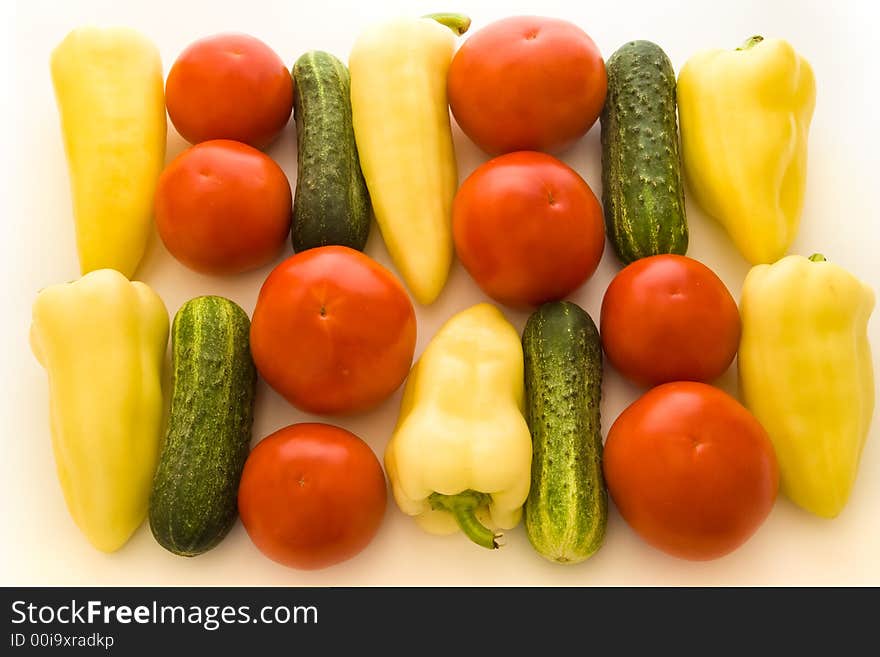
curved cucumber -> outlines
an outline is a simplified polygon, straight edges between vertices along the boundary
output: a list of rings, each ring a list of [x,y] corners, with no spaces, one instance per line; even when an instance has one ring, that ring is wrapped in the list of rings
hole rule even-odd
[[[686,219],[676,116],[675,75],[669,59],[660,47],[648,41],[632,41],[619,48],[607,61],[608,91],[601,118],[603,202],[607,234],[620,260],[625,264],[644,257],[669,253],[685,255],[688,244],[688,228]]]
[[[295,252],[327,245],[342,245],[362,251],[367,241],[371,223],[371,208],[370,199],[361,169],[353,132],[349,72],[345,65],[328,52],[309,51],[297,60],[292,71],[294,82],[294,112],[298,144],[298,170],[293,209],[292,242]]]
[[[552,302],[542,306],[529,317],[523,336],[525,375],[526,415],[533,442],[533,454],[530,492],[524,508],[524,522],[527,534],[535,550],[548,559],[560,563],[576,563],[586,559],[599,549],[604,539],[607,517],[607,496],[602,470],[602,437],[600,429],[600,402],[602,378],[602,355],[599,334],[593,321],[579,306],[568,302]]]
[[[225,537],[237,518],[237,492],[242,470],[249,451],[253,413],[256,373],[249,349],[249,320],[247,314],[233,302],[222,297],[206,296],[189,300],[178,311],[172,324],[172,391],[169,424],[154,481],[149,510],[150,527],[156,540],[169,551],[182,556],[195,556],[213,548]]]

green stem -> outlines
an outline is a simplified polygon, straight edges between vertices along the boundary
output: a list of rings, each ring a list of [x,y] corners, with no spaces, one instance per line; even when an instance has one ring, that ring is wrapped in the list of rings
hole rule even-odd
[[[445,495],[438,493],[433,493],[429,498],[429,502],[433,510],[443,510],[452,513],[459,527],[466,536],[476,544],[489,549],[495,549],[499,547],[494,533],[479,522],[475,513],[477,509],[488,504],[491,498],[488,494],[470,490],[454,495]]]
[[[449,28],[459,36],[463,35],[469,28],[471,23],[471,19],[465,15],[453,13],[436,13],[425,15],[424,18],[429,18],[434,20]]]
[[[740,51],[748,50],[764,40],[763,36],[756,35],[749,37],[742,45],[735,50]]]
[[[826,262],[826,258],[821,254],[817,253],[813,253],[808,259],[812,262]]]

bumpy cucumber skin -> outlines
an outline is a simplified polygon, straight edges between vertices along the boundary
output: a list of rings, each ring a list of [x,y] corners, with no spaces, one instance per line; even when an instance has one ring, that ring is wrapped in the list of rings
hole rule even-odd
[[[621,262],[626,265],[639,258],[668,253],[685,255],[688,247],[688,234],[681,169],[676,112],[676,78],[670,61],[662,49],[649,41],[634,41],[623,45],[607,61],[608,91],[601,117],[603,203],[607,234]]]
[[[214,548],[226,535],[237,519],[237,493],[242,471],[249,452],[253,414],[256,374],[249,347],[249,319],[246,313],[232,301],[221,297],[205,296],[190,300],[179,309],[172,325],[172,394],[167,433],[154,480],[149,510],[150,527],[156,540],[166,549],[181,556],[195,556]]]
[[[524,507],[524,523],[529,540],[538,553],[556,563],[570,564],[583,561],[596,552],[603,543],[607,521],[607,495],[602,469],[602,438],[600,424],[600,406],[602,378],[602,353],[598,330],[589,315],[578,306],[569,302],[552,302],[542,306],[529,317],[523,335],[525,377],[526,417],[533,441],[533,454],[530,492]]]
[[[294,91],[294,109],[298,146],[298,173],[294,199],[291,238],[295,252],[328,245],[341,245],[362,251],[366,244],[371,224],[371,203],[360,165],[354,136],[350,98],[350,78],[348,68],[331,54],[319,51],[310,51],[301,56],[293,66]]]

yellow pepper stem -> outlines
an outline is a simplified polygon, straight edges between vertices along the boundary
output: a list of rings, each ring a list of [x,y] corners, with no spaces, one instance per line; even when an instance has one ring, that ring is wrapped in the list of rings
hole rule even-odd
[[[738,51],[748,50],[764,40],[763,36],[755,35],[748,38],[741,46],[736,49]]]
[[[826,262],[827,260],[824,256],[824,255],[818,253],[814,253],[808,258],[812,262]]]
[[[434,20],[449,28],[458,35],[460,36],[467,32],[471,23],[471,19],[464,15],[453,13],[436,13],[425,15],[424,18],[429,18]]]
[[[433,510],[443,510],[452,513],[462,532],[476,544],[489,549],[497,549],[499,546],[496,540],[499,536],[483,525],[476,517],[475,513],[477,509],[488,504],[491,498],[488,494],[470,490],[454,495],[445,495],[438,493],[433,493],[429,498],[429,502]]]

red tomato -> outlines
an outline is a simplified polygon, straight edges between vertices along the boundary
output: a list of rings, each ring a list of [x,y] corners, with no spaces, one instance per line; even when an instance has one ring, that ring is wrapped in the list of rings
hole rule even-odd
[[[369,446],[357,436],[341,428],[321,423],[306,423],[288,426],[263,439],[248,456],[242,475],[238,495],[239,512],[244,526],[256,547],[270,558],[287,566],[302,569],[319,569],[349,559],[364,549],[375,535],[381,523],[386,507],[386,485],[382,468]]]
[[[572,23],[552,18],[521,16],[499,20],[476,32],[464,42],[453,58],[448,74],[448,95],[451,109],[460,127],[477,145],[492,155],[519,150],[557,151],[564,148],[586,133],[598,118],[605,100],[607,85],[606,68],[600,52],[589,36]]]
[[[292,404],[308,412],[325,414],[359,412],[375,406],[394,392],[407,376],[412,362],[416,338],[416,320],[413,306],[402,285],[389,271],[361,252],[343,246],[327,246],[307,250],[288,258],[274,269],[262,286],[253,315],[250,334],[252,355],[260,375]]]
[[[194,42],[181,53],[171,68],[167,78],[165,92],[168,114],[177,131],[191,144],[213,139],[233,139],[261,149],[266,146],[285,128],[293,107],[293,83],[290,73],[278,55],[263,42],[251,36],[233,33],[210,36]]]
[[[707,560],[725,555],[743,544],[764,521],[773,506],[778,487],[778,466],[770,440],[760,423],[731,396],[706,384],[691,382],[672,382],[652,389],[631,405],[619,416],[609,431],[604,450],[604,473],[610,494],[624,519],[645,541],[670,554],[684,559]]]
[[[543,153],[523,151],[494,158],[477,168],[462,184],[455,198],[453,208],[453,227],[455,246],[460,260],[483,291],[498,302],[515,307],[528,307],[564,297],[578,287],[593,274],[601,258],[605,240],[601,206],[588,185],[574,170],[558,160]]]
[[[196,145],[183,152],[168,165],[159,178],[155,200],[156,225],[163,242],[175,258],[192,269],[203,273],[233,274],[259,267],[271,261],[281,251],[290,229],[292,202],[290,185],[283,171],[270,157],[251,147],[235,141],[215,140]]]
[[[620,271],[607,288],[601,308],[600,329],[604,349],[610,361],[626,378],[645,386],[679,380],[711,381],[724,373],[731,363],[737,351],[741,327],[737,305],[722,281],[708,267],[693,259],[678,255],[658,255],[637,260]]]

